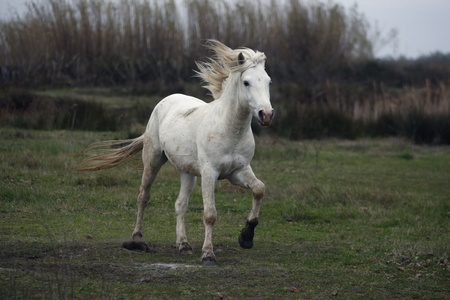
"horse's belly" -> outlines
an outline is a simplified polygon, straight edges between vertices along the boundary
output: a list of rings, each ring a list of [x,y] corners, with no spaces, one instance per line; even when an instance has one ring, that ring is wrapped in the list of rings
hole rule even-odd
[[[199,168],[197,150],[194,144],[190,141],[184,137],[184,133],[180,133],[180,135],[175,136],[167,136],[161,138],[161,145],[164,152],[166,156],[173,166],[178,170],[196,176],[200,176],[200,172]]]

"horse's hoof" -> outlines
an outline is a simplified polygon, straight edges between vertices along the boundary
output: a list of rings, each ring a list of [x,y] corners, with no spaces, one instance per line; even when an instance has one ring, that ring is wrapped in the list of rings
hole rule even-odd
[[[238,239],[240,246],[245,249],[250,249],[253,247],[254,229],[258,224],[258,220],[257,218],[250,221],[247,221],[246,227],[242,229]]]
[[[217,266],[217,263],[215,258],[213,257],[203,257],[202,260],[202,265],[205,266]]]
[[[129,241],[126,241],[122,243],[122,247],[128,250],[137,250],[147,252],[147,253],[150,252],[150,249],[148,245],[142,240],[133,240]]]
[[[241,233],[238,240],[240,245],[243,249],[251,249],[253,246],[253,238],[249,239],[245,237],[246,235],[241,232]]]
[[[178,247],[180,255],[192,255],[193,253],[193,249],[188,242],[184,242]]]

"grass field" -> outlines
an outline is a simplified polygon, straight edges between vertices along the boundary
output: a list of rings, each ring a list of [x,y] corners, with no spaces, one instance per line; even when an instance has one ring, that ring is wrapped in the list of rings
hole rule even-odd
[[[130,238],[135,223],[136,201],[141,173],[131,164],[98,173],[80,173],[72,171],[79,159],[72,154],[81,151],[94,141],[127,137],[120,133],[64,131],[29,131],[0,127],[0,299],[63,299],[70,298],[103,299],[172,299],[182,297],[188,299],[312,299],[316,298],[425,299],[449,299],[450,290],[450,146],[427,147],[414,145],[400,139],[381,139],[350,141],[332,140],[294,142],[268,137],[257,137],[257,151],[252,166],[258,177],[266,183],[267,190],[254,240],[254,249],[247,250],[240,249],[237,239],[251,205],[251,194],[224,181],[217,183],[216,200],[218,215],[213,238],[218,267],[202,267],[200,260],[203,235],[201,191],[199,187],[193,192],[187,217],[187,233],[194,250],[193,256],[179,256],[175,248],[175,229],[174,204],[179,188],[178,175],[168,163],[159,174],[144,221],[144,237],[151,247],[151,253],[133,252],[121,248],[121,243]]]

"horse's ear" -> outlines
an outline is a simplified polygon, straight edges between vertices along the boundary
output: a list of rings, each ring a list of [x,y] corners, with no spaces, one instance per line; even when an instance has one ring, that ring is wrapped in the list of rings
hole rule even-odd
[[[245,61],[244,55],[243,55],[241,51],[238,56],[238,61],[239,65],[242,65]]]

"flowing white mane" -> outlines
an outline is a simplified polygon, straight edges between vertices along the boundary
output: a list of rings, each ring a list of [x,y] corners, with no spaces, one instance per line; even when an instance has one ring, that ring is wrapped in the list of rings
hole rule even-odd
[[[241,73],[250,68],[262,63],[263,65],[265,63],[266,57],[263,52],[258,52],[248,48],[231,49],[217,40],[208,40],[206,47],[214,52],[214,55],[205,62],[196,62],[199,71],[196,71],[198,77],[200,77],[206,84],[204,87],[210,91],[214,99],[218,99],[222,94],[225,81],[232,72],[239,72]],[[238,58],[241,52],[245,60],[241,62]]]

